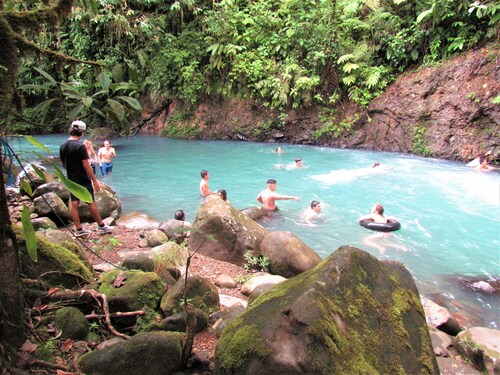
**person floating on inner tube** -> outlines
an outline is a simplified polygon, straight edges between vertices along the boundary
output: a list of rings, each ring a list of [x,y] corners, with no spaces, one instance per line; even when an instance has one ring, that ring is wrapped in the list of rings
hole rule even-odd
[[[398,230],[400,229],[401,225],[394,217],[390,216],[384,216],[384,209],[382,205],[376,204],[372,209],[372,214],[364,215],[359,218],[359,224],[364,227],[371,230],[383,232],[388,232]]]
[[[371,214],[364,215],[359,218],[359,221],[370,220],[376,223],[388,223],[388,220],[396,220],[394,217],[390,216],[384,216],[384,208],[380,203],[379,205],[378,203],[373,206]]]

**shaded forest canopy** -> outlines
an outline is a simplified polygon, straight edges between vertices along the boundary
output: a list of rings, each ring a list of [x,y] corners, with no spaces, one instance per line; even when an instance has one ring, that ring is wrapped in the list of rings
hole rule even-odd
[[[121,2],[88,0],[77,2],[62,0],[41,12],[42,2],[3,0],[0,15],[0,33],[3,38],[14,38],[16,49],[2,49],[1,73],[3,82],[0,93],[3,103],[13,100],[20,106],[23,101],[24,109],[13,117],[4,118],[1,129],[9,128],[11,132],[48,133],[64,130],[68,120],[83,119],[92,125],[104,124],[122,132],[129,132],[130,123],[140,117],[141,99],[151,93],[192,106],[206,100],[248,98],[277,111],[309,107],[332,108],[347,99],[365,107],[401,74],[420,65],[433,65],[453,55],[482,45],[499,37],[500,3],[493,1],[420,0],[387,0],[272,0],[262,1],[232,0],[210,1],[182,0],[165,2],[153,0]],[[6,85],[18,71],[15,85]]]

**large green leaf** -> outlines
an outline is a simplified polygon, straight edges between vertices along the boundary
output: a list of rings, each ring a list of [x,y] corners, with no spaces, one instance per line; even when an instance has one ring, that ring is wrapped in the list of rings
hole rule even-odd
[[[124,119],[125,115],[125,110],[122,104],[121,104],[117,101],[112,99],[108,99],[107,102],[111,108],[113,112],[120,121],[121,121]]]
[[[127,96],[119,96],[115,98],[125,102],[126,103],[132,108],[136,110],[141,110],[142,108],[139,102],[134,98]]]
[[[45,122],[45,118],[48,111],[52,105],[57,99],[58,98],[52,98],[54,99],[49,99],[44,101],[40,103],[34,108],[32,110],[41,114],[40,122]]]
[[[93,202],[91,193],[83,186],[72,181],[63,176],[63,178],[61,181],[68,189],[72,194],[82,201],[86,202],[87,203],[91,203]]]
[[[26,247],[28,254],[33,261],[37,262],[38,259],[37,244],[35,232],[30,218],[30,211],[27,206],[23,206],[23,209],[21,215],[21,220],[24,234],[25,238]]]
[[[67,178],[59,167],[55,163],[51,163],[54,169],[54,172],[63,184],[67,187],[69,191],[79,199],[87,203],[92,203],[92,196],[88,190],[83,186],[72,181]]]
[[[30,183],[25,179],[23,177],[20,181],[20,185],[22,190],[27,193],[30,197],[34,194],[33,193]]]
[[[46,146],[42,144],[33,137],[28,135],[25,136],[25,139],[38,148],[48,153],[50,153],[50,151]]]
[[[87,96],[82,99],[82,101],[84,106],[88,108],[91,108],[93,101],[94,100],[90,97]]]
[[[53,86],[57,86],[57,82],[50,74],[46,72],[42,69],[37,67],[34,67],[34,69],[46,78]]]
[[[431,7],[431,8],[420,13],[417,18],[416,22],[417,24],[421,22],[428,16],[432,15],[433,12],[435,7],[436,3],[434,2]]]
[[[46,184],[47,180],[45,173],[36,166],[36,164],[31,164],[31,166],[37,175],[38,175]]]
[[[72,119],[79,118],[84,108],[84,105],[82,104],[75,106],[71,112],[69,113],[67,117],[70,119]]]
[[[101,86],[104,90],[108,90],[111,84],[111,80],[110,76],[107,73],[101,72],[97,78],[97,79]]]

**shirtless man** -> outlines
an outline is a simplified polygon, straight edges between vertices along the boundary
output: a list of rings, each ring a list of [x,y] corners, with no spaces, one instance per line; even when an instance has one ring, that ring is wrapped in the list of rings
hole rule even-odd
[[[89,157],[89,162],[93,172],[95,175],[96,169],[96,163],[98,162],[98,158],[93,146],[92,142],[87,139],[86,138],[83,142],[87,150],[87,153]]]
[[[318,217],[318,216],[321,212],[321,205],[319,201],[313,200],[310,205],[310,208],[307,208],[303,215],[302,214],[302,219],[308,223],[312,224],[312,221]]]
[[[381,204],[377,204],[373,206],[371,214],[360,216],[359,221],[367,220],[371,220],[376,223],[387,223],[389,219],[390,220],[395,220],[395,218],[391,216],[384,216],[384,208]]]
[[[113,166],[111,162],[111,159],[116,157],[116,153],[114,148],[110,146],[110,142],[107,140],[105,141],[104,142],[104,147],[101,147],[98,152],[98,156],[101,172],[103,176],[105,176],[112,173],[112,170]]]
[[[209,195],[213,195],[218,193],[209,190],[208,180],[210,177],[209,172],[206,170],[202,170],[200,173],[201,177],[200,184],[200,195],[203,203]]]
[[[273,179],[268,179],[267,184],[268,188],[260,192],[256,199],[263,204],[263,208],[268,211],[277,211],[278,209],[275,203],[276,200],[293,200],[300,201],[300,197],[292,196],[281,195],[275,192],[277,182]]]

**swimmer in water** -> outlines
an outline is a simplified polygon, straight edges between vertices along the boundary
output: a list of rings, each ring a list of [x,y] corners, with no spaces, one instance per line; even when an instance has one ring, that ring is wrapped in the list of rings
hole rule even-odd
[[[269,179],[267,182],[267,189],[260,192],[256,199],[263,204],[263,208],[268,211],[277,211],[278,208],[275,202],[277,200],[293,200],[300,201],[300,198],[296,196],[281,195],[275,192],[277,187],[277,181],[274,179]]]

